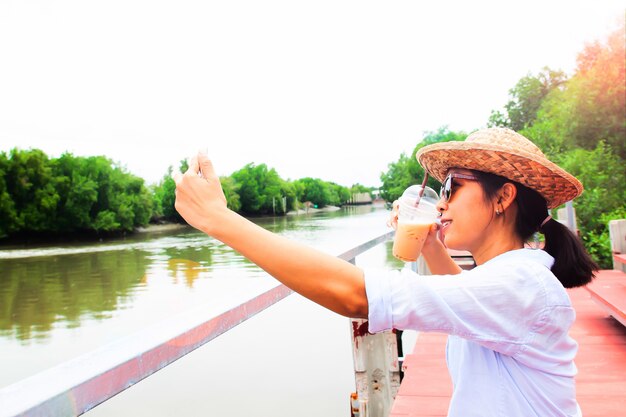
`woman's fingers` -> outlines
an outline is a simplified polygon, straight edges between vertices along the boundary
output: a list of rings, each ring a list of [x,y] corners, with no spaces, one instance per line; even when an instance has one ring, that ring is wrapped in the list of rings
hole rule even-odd
[[[179,172],[173,172],[172,177],[178,185],[182,179],[183,175],[194,176],[198,176],[203,178],[216,177],[216,175],[211,161],[206,154],[201,151],[197,156],[192,157],[188,159],[188,168],[184,174]]]
[[[387,221],[387,226],[395,229],[397,228],[397,224],[399,211],[399,202],[400,201],[396,200],[392,203],[392,209],[389,217]]]
[[[193,175],[197,176],[200,172],[200,170],[197,156],[193,156],[195,157],[191,157],[188,161],[188,169],[185,173],[185,175]]]
[[[197,156],[197,161],[199,166],[199,170],[204,178],[212,178],[216,176],[216,174],[211,160],[209,159],[207,154],[201,151]]]

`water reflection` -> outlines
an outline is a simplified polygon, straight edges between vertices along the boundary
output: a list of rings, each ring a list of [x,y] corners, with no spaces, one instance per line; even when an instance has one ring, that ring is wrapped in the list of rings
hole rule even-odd
[[[154,291],[151,287],[181,286],[194,291],[199,281],[217,277],[256,278],[263,274],[261,270],[242,256],[214,239],[192,229],[181,229],[158,234],[143,234],[108,242],[57,247],[15,248],[0,250],[0,338],[7,340],[32,341],[44,341],[54,329],[70,329],[79,327],[88,320],[104,320],[121,310],[135,308],[140,298],[148,300]],[[359,234],[363,217],[374,210],[370,207],[355,207],[336,211],[297,216],[271,217],[252,219],[267,230],[320,247],[332,247],[340,242],[347,248],[363,242],[366,238]],[[390,263],[396,262],[389,246],[387,257]],[[336,235],[319,232],[335,229]]]
[[[55,327],[77,328],[86,320],[100,320],[108,318],[115,312],[132,307],[137,296],[146,289],[151,278],[160,277],[165,270],[175,286],[179,282],[191,288],[194,283],[212,263],[216,243],[209,238],[191,230],[184,230],[169,234],[135,236],[129,239],[79,246],[27,249],[4,250],[0,259],[0,336],[11,339],[44,341]]]
[[[385,265],[392,269],[401,269],[405,266],[405,262],[402,261],[393,256],[393,241],[384,242],[386,259]]]
[[[171,247],[165,248],[160,256],[161,259],[166,262],[166,266],[173,283],[176,284],[183,281],[189,288],[193,288],[194,282],[201,276],[201,272],[205,271],[212,262],[213,254],[212,245],[199,243],[198,245],[183,247]],[[163,262],[155,262],[152,266],[153,269],[160,266]]]
[[[27,340],[33,338],[44,338],[56,322],[62,321],[69,327],[78,327],[82,317],[86,315],[96,319],[107,317],[109,312],[124,308],[132,301],[132,288],[138,286],[147,269],[147,251],[115,251],[74,255],[13,259],[1,260],[0,265],[1,270],[0,287],[0,335],[14,337],[21,340]]]

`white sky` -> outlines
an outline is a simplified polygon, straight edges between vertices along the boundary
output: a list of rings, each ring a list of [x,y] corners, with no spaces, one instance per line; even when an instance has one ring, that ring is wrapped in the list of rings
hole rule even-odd
[[[447,124],[452,130],[472,130],[485,126],[491,110],[504,106],[509,89],[528,72],[536,73],[545,66],[573,73],[576,56],[588,41],[603,40],[625,14],[626,0],[440,1],[250,1],[58,0],[0,0],[0,150],[38,148],[55,158],[66,150],[80,156],[107,155],[150,183],[158,181],[170,167],[201,148],[207,148],[219,175],[228,175],[250,162],[268,164],[287,180],[311,176],[348,186],[356,182],[378,186],[380,173],[403,152],[409,153],[425,132]]]

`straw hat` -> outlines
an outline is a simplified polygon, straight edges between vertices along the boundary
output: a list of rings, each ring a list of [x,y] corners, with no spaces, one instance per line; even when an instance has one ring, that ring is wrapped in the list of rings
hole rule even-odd
[[[445,179],[447,172],[450,168],[463,168],[496,174],[522,184],[536,191],[546,199],[548,208],[554,208],[580,195],[583,190],[582,184],[573,176],[547,159],[538,147],[525,137],[509,129],[503,128],[488,128],[471,133],[463,142],[456,141],[437,143],[423,147],[417,153],[416,157],[418,161],[427,172],[441,182]]]

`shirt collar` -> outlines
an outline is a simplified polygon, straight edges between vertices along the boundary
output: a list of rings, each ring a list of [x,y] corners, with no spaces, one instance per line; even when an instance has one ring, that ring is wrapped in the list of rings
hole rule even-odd
[[[534,261],[543,265],[550,270],[554,263],[554,258],[542,249],[523,248],[506,252],[495,257],[488,261],[486,264],[504,261],[505,262],[513,260]]]

